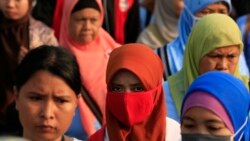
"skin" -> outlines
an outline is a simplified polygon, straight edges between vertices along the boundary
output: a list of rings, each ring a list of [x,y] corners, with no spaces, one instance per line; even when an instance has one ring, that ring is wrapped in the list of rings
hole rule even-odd
[[[234,133],[231,133],[231,132],[222,120],[215,114],[211,111],[207,109],[199,107],[193,107],[186,112],[181,123],[181,131],[182,133],[191,134],[205,134],[222,136],[225,135],[231,135]]]
[[[118,72],[113,78],[110,85],[110,88],[112,92],[116,92],[120,93],[125,92],[140,92],[145,90],[144,86],[143,85],[137,76],[133,73],[127,70],[122,70]]]
[[[217,48],[213,50],[201,58],[199,65],[199,73],[202,74],[203,74],[210,71],[222,71],[227,73],[234,74],[235,70],[236,70],[240,55],[240,52],[239,45],[233,45],[231,46]]]
[[[224,3],[220,2],[216,2],[218,3],[214,3],[209,5],[205,8],[195,14],[195,16],[200,17],[202,17],[208,14],[217,13],[229,15],[229,11],[227,7]]]
[[[96,37],[101,24],[101,15],[99,11],[93,8],[84,8],[84,9],[77,11],[72,14],[70,18],[69,26],[69,36],[78,43],[81,44],[87,44],[93,41]]]
[[[176,11],[176,13],[179,17],[181,13],[182,8],[183,10],[184,4],[183,0],[173,0],[175,1],[174,4]]]
[[[29,10],[29,1],[27,0],[0,0],[0,6],[3,13],[6,18],[13,20],[17,20],[21,19],[25,16],[26,16]]]
[[[40,70],[33,74],[29,80],[23,85],[17,93],[16,104],[16,108],[19,112],[19,118],[23,127],[23,137],[35,141],[61,141],[62,136],[70,126],[73,117],[77,106],[77,97],[73,90],[66,84],[64,80],[57,76],[52,74],[47,71]]]

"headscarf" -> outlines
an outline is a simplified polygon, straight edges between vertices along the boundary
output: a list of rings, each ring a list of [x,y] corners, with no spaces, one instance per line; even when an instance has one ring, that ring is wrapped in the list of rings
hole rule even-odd
[[[185,105],[185,103],[190,96],[192,96],[195,91],[201,91],[205,92],[211,96],[218,101],[224,107],[225,111],[226,111],[234,130],[234,135],[237,131],[239,132],[234,139],[235,140],[239,140],[240,137],[243,132],[243,139],[240,140],[243,141],[249,141],[249,130],[250,124],[249,117],[250,99],[250,95],[243,82],[232,75],[222,72],[209,72],[202,75],[195,80],[190,87],[187,92],[183,101],[183,106]],[[183,113],[184,115],[183,110],[185,107],[183,107],[182,108],[182,115]],[[202,101],[198,102],[202,104]],[[223,118],[221,119],[225,122]],[[217,115],[220,116],[222,115]]]
[[[80,69],[81,77],[83,84],[87,89],[90,95],[97,104],[101,110],[103,115],[105,114],[106,85],[105,80],[105,76],[107,64],[110,52],[115,48],[119,46],[105,30],[101,27],[103,22],[104,13],[103,12],[103,8],[100,0],[96,0],[100,8],[101,14],[101,21],[99,27],[97,38],[88,44],[83,45],[76,42],[69,36],[68,27],[71,15],[72,10],[78,1],[79,0],[65,0],[61,25],[60,38],[60,44],[65,47],[72,51],[72,53],[76,56]],[[88,107],[84,101],[80,99],[81,106],[80,109],[80,113],[83,126],[88,135],[94,134],[95,130],[94,126],[95,118],[93,114]]]
[[[106,81],[108,86],[112,80],[114,76],[119,70],[124,69],[128,70],[135,74],[140,80],[143,84],[146,90],[152,89],[162,84],[163,68],[162,63],[160,59],[148,46],[141,44],[128,44],[114,50],[111,54],[107,69],[107,77]],[[106,116],[108,136],[111,141],[118,141],[116,140],[123,141],[135,140],[142,141],[161,141],[165,140],[166,124],[166,111],[162,86],[157,91],[153,93],[153,99],[155,104],[152,112],[146,120],[139,124],[129,127],[125,127],[118,123],[118,120],[106,109]]]
[[[148,26],[140,35],[137,40],[137,42],[140,42],[145,44],[151,47],[152,48],[157,48],[161,47],[165,44],[168,43],[178,36],[178,22],[179,16],[176,10],[175,6],[176,0],[156,0],[155,2],[154,15],[154,19],[153,23]]]
[[[185,104],[184,102],[182,106],[183,108],[181,114],[181,122],[182,124],[182,120],[187,111],[191,109],[192,108],[197,107],[201,108],[206,109],[213,112],[215,114],[223,121],[226,126],[230,131],[231,133],[235,133],[234,132],[233,126],[228,115],[226,111],[219,101],[211,95],[208,93],[203,91],[197,90],[199,91],[193,91],[191,95],[189,95],[189,97],[185,99]]]
[[[171,71],[172,72],[177,72],[182,66],[183,55],[185,50],[186,42],[187,44],[188,37],[194,24],[195,24],[193,19],[188,10],[194,15],[198,12],[206,7],[211,4],[218,2],[224,2],[228,5],[229,9],[229,12],[232,11],[231,1],[229,0],[184,0],[184,4],[185,4],[184,8],[182,10],[181,14],[179,18],[179,22],[178,29],[179,33],[178,37],[165,46],[167,46],[168,58]]]
[[[196,25],[193,29],[189,37],[184,56],[184,63],[182,69],[174,75],[169,78],[169,84],[171,93],[178,111],[180,113],[180,108],[185,92],[195,78],[196,79],[199,75],[199,63],[203,56],[215,49],[231,45],[239,45],[240,49],[240,54],[243,49],[243,44],[241,38],[241,34],[237,25],[233,19],[226,15],[220,14],[209,14],[198,21]],[[241,75],[239,71],[239,62],[233,75],[239,78],[244,82],[247,87],[248,84],[248,78]]]
[[[0,85],[2,85],[6,92],[7,89],[8,90],[12,91],[12,90],[14,83],[14,78],[15,70],[17,66],[18,62],[18,58],[21,45],[22,46],[28,48],[29,48],[29,18],[31,9],[32,1],[33,0],[29,0],[29,8],[26,14],[21,19],[13,20],[9,19],[5,17],[2,11],[0,11],[0,44],[1,48],[0,55],[0,64],[1,68],[0,75]]]

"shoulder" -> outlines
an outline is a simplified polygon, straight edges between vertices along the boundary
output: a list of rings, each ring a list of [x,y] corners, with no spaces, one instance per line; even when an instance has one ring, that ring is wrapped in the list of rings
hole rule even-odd
[[[53,34],[53,30],[49,27],[40,21],[37,20],[32,17],[30,17],[30,30],[36,30],[40,31],[43,30],[41,31],[52,32]]]
[[[166,120],[167,122],[166,137],[165,141],[181,141],[181,137],[180,124],[176,121],[172,119],[167,117]]]
[[[35,48],[39,46],[44,44],[57,46],[58,44],[57,40],[54,34],[54,31],[49,27],[43,23],[39,21],[34,19],[31,16],[30,21],[29,31],[30,37],[30,46],[31,48]]]

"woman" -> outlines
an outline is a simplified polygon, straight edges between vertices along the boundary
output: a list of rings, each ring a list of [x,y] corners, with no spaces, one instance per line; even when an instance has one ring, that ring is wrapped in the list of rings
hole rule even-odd
[[[174,75],[169,77],[168,83],[164,83],[164,88],[167,99],[166,101],[168,105],[169,116],[179,121],[179,115],[182,101],[185,93],[187,89],[194,79],[195,79],[200,75],[209,71],[221,71],[229,73],[239,78],[244,82],[247,87],[248,83],[248,77],[242,75],[239,71],[239,58],[241,53],[243,49],[243,44],[241,38],[241,34],[237,25],[233,19],[226,15],[222,14],[210,14],[200,19],[195,26],[190,34],[186,49],[185,51],[183,68],[178,72]]]
[[[1,97],[2,99],[0,109],[1,118],[0,125],[0,134],[3,132],[15,132],[17,124],[12,125],[8,123],[8,119],[15,117],[15,112],[13,112],[13,105],[14,97],[12,88],[14,84],[14,72],[18,63],[30,49],[32,49],[44,44],[53,45],[58,45],[57,41],[53,34],[52,30],[40,22],[33,19],[30,15],[31,10],[32,6],[32,0],[21,0],[17,1],[13,0],[0,0],[0,39],[1,53],[0,64],[1,68],[0,73],[0,89],[2,95]],[[11,115],[7,115],[10,113]]]
[[[250,125],[249,119],[250,97],[249,93],[247,89],[242,81],[231,75],[223,72],[209,72],[194,80],[185,96],[182,106],[181,119],[181,123],[182,141],[208,140],[221,141],[219,140],[230,141],[249,141],[250,139],[249,131]]]
[[[181,69],[183,65],[183,59],[184,53],[186,46],[191,30],[198,20],[202,17],[208,14],[217,13],[219,13],[227,15],[232,11],[231,1],[229,0],[196,0],[195,2],[192,0],[184,0],[185,5],[182,11],[181,15],[179,19],[179,36],[171,42],[167,44],[162,48],[161,48],[156,51],[159,55],[163,61],[165,65],[164,68],[165,72],[164,73],[165,81],[167,76],[173,75]],[[244,74],[249,76],[249,70],[248,70],[244,56],[241,56],[240,65],[240,71]]]
[[[105,107],[106,91],[105,74],[110,52],[115,48],[119,46],[104,29],[100,28],[103,22],[103,15],[104,17],[103,9],[101,5],[101,1],[97,0],[65,0],[64,3],[63,16],[61,25],[60,38],[60,44],[67,48],[76,56],[80,69],[81,77],[83,84],[86,88],[89,93],[89,96],[97,105],[96,109],[100,109],[102,115],[105,117]],[[77,130],[73,126],[69,129],[76,130],[75,132],[79,132],[83,135],[85,131],[88,136],[94,133],[97,128],[95,123],[98,123],[96,117],[83,99],[79,99],[79,115],[81,116],[80,123],[83,125]],[[79,125],[78,121],[73,120],[72,125]]]
[[[90,141],[102,141],[106,140],[115,141],[133,140],[144,141],[161,141],[165,140],[174,141],[179,139],[179,126],[177,122],[169,118],[166,119],[166,110],[164,100],[164,96],[162,88],[162,76],[163,72],[162,63],[156,54],[147,46],[140,44],[128,44],[114,50],[111,54],[107,69],[107,77],[106,82],[108,86],[108,92],[106,102],[106,125],[95,134],[89,138]]]
[[[16,85],[15,84],[16,92],[16,108],[19,114],[19,118],[23,128],[23,137],[32,141],[41,140],[51,141],[72,140],[78,140],[69,137],[65,137],[64,134],[70,125],[74,115],[77,104],[77,99],[80,93],[81,87],[80,73],[76,59],[68,50],[51,46],[42,46],[38,48],[30,51],[17,68]]]
[[[242,34],[243,41],[244,45],[244,55],[246,59],[246,62],[249,69],[250,67],[250,14],[246,14],[248,15],[244,15],[238,18],[237,19],[237,23],[239,27]]]
[[[181,9],[182,9],[184,5],[182,0],[158,0],[155,2],[154,15],[154,22],[151,24],[145,29],[140,34],[137,40],[137,42],[143,43],[154,49],[154,48],[158,48],[163,46],[164,44],[168,43],[178,36],[178,20],[180,15]]]

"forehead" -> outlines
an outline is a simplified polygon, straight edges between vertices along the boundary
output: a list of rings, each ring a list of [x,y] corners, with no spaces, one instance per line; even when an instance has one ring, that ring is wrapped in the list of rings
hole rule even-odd
[[[128,70],[123,69],[123,70],[118,71],[113,77],[112,79],[112,83],[113,83],[128,82],[126,83],[131,82],[140,82],[139,78],[132,72]]]
[[[240,52],[240,45],[233,45],[229,46],[221,47],[216,48],[211,51],[213,53],[214,51],[214,53],[218,52],[223,53],[235,53]]]
[[[58,76],[54,75],[51,73],[47,71],[40,70],[33,74],[25,84],[21,87],[20,92],[37,92],[43,94],[60,94],[71,95],[75,95],[74,91],[71,88],[63,79]]]
[[[225,10],[223,9],[228,10],[228,8],[226,4],[226,3],[221,2],[218,2],[210,4],[204,8],[215,9],[222,9]]]

